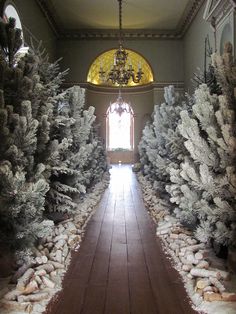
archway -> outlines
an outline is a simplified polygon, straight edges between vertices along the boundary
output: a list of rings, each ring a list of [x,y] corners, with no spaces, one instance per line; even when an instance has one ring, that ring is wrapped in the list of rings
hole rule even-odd
[[[122,100],[121,96],[119,96],[116,102],[113,103],[108,107],[106,115],[106,146],[108,154],[111,163],[133,163],[134,138],[134,113],[131,105],[127,103]]]
[[[112,49],[102,53],[94,59],[92,63],[89,68],[87,76],[87,82],[97,85],[114,86],[118,87],[118,85],[110,82],[101,80],[100,75],[99,77],[99,72],[101,68],[107,73],[114,63],[114,54],[117,49]],[[131,81],[126,85],[130,87],[135,86],[139,86],[148,84],[154,81],[153,72],[151,66],[144,56],[139,53],[135,51],[130,49],[126,49],[128,56],[129,64],[133,64],[132,65],[136,73],[141,64],[143,74],[142,78],[139,83],[135,83]]]
[[[11,17],[15,19],[15,23],[16,27],[17,28],[21,30],[22,45],[21,47],[18,51],[15,57],[17,62],[21,57],[22,57],[28,52],[29,48],[25,43],[24,39],[22,23],[19,15],[14,5],[10,2],[11,3],[7,3],[4,9],[4,12],[3,17],[6,23],[9,19]]]

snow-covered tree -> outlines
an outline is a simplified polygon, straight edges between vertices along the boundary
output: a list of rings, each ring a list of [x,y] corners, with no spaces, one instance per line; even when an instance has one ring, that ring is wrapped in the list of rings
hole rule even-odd
[[[235,169],[236,143],[235,114],[233,94],[233,88],[235,85],[235,73],[232,58],[227,51],[222,57],[214,55],[214,64],[217,75],[222,91],[226,94],[220,95],[211,95],[208,87],[204,84],[200,86],[195,92],[194,97],[194,102],[191,115],[186,111],[181,111],[181,122],[178,127],[181,134],[185,140],[184,144],[188,153],[178,169],[172,168],[170,171],[172,184],[167,186],[167,190],[171,195],[171,201],[178,205],[176,212],[183,222],[187,223],[192,226],[195,230],[196,235],[199,240],[206,242],[213,240],[217,243],[223,245],[235,245],[236,219],[235,194]]]
[[[45,196],[48,190],[48,185],[42,174],[45,165],[41,164],[34,165],[34,156],[37,144],[37,137],[38,121],[32,117],[31,105],[31,101],[22,101],[16,113],[14,104],[5,105],[4,95],[4,91],[1,89],[1,100],[0,111],[1,123],[0,130],[2,143],[0,154],[0,201],[1,205],[0,208],[1,242],[5,246],[13,248],[19,248],[35,241],[36,238],[42,236],[42,229],[46,234],[47,230],[46,227],[50,228],[52,223],[43,218]],[[6,62],[3,58],[1,62]]]
[[[84,110],[84,90],[77,87],[64,91],[60,91],[60,86],[67,71],[60,72],[58,61],[54,63],[50,63],[40,47],[30,49],[28,54],[16,62],[14,55],[18,46],[18,32],[14,30],[14,22],[5,23],[0,20],[0,43],[1,47],[0,60],[1,73],[0,78],[0,133],[1,137],[0,156],[0,241],[9,247],[22,247],[34,243],[37,238],[46,235],[53,222],[45,218],[45,212],[58,212],[69,213],[78,207],[74,196],[81,196],[95,183],[101,179],[106,168],[105,152],[98,138],[94,135],[93,124],[95,119],[93,106]]]
[[[140,160],[146,176],[153,183],[153,187],[160,193],[165,192],[165,185],[170,182],[169,174],[168,170],[170,166],[175,167],[175,164],[180,162],[183,149],[183,140],[179,133],[177,126],[179,119],[179,113],[185,104],[181,102],[179,95],[175,93],[173,85],[165,88],[165,94],[164,92],[165,101],[163,104],[154,106],[153,118],[153,122],[146,125],[144,129],[142,138],[139,146]]]
[[[85,101],[84,94],[84,90],[77,86],[75,86],[65,91],[63,101],[59,102],[58,109],[59,114],[56,120],[56,125],[54,129],[54,136],[55,140],[54,145],[61,145],[64,149],[56,149],[59,151],[58,160],[52,168],[53,177],[51,178],[52,185],[48,195],[49,197],[47,201],[48,207],[50,211],[54,211],[67,212],[72,211],[78,206],[73,200],[73,196],[79,197],[83,196],[91,186],[101,179],[104,173],[107,169],[106,161],[105,150],[101,143],[100,139],[94,133],[94,120],[95,122],[94,108],[90,107],[85,111],[84,106]],[[56,157],[52,159],[56,162]]]
[[[212,94],[212,86],[209,87],[205,84],[200,85],[196,90],[193,97],[189,96],[187,104],[174,105],[175,101],[171,88],[165,90],[166,103],[155,107],[153,115],[153,122],[145,127],[139,149],[144,174],[152,183],[154,188],[163,196],[164,189],[169,193],[171,202],[175,205],[175,214],[186,224],[195,230],[196,237],[203,242],[214,242],[220,245],[236,245],[236,208],[235,204],[236,186],[236,150],[235,105],[236,67],[235,62],[232,56],[232,45],[227,42],[223,56],[214,54],[212,58],[215,74],[222,94]]]

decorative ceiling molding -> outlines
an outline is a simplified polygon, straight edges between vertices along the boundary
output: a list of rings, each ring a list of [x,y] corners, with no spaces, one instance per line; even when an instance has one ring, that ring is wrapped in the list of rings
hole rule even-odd
[[[85,40],[92,39],[96,39],[117,40],[119,37],[119,30],[110,29],[108,30],[104,30],[98,29],[94,30],[90,29],[82,29],[78,31],[76,30],[72,30],[68,32],[65,32],[60,34],[60,38],[65,39],[87,39]],[[166,39],[174,39],[182,37],[180,36],[173,31],[152,31],[140,29],[123,29],[124,33],[123,37],[126,39],[155,39],[159,38]]]
[[[153,82],[145,85],[128,87],[122,87],[122,92],[124,92],[127,94],[132,93],[130,94],[140,93],[144,93],[154,89],[157,90],[163,90],[163,88],[170,85],[174,85],[175,89],[178,90],[183,90],[184,88],[184,82],[182,81],[170,81],[166,82]],[[69,82],[64,82],[62,85],[63,88],[67,88],[71,87],[75,85],[79,85],[81,87],[93,92],[105,94],[109,93],[113,93],[117,94],[118,88],[119,87],[110,87],[106,86],[96,85],[86,82],[71,82],[67,81]]]
[[[44,15],[55,34],[57,38],[62,39],[87,39],[85,40],[94,39],[99,39],[114,40],[118,39],[119,34],[119,30],[109,29],[89,29],[71,30],[61,29],[59,25],[60,21],[52,4],[50,0],[36,0]],[[205,0],[191,0],[190,4],[187,7],[178,25],[176,30],[162,30],[127,29],[123,29],[125,39],[181,39],[184,35],[188,29],[195,16]]]
[[[216,28],[218,27],[223,19],[236,8],[236,1],[234,0],[208,0],[205,9],[203,18],[207,21],[211,23],[213,18],[214,18],[214,22],[216,26]]]
[[[36,0],[36,1],[43,13],[51,28],[57,38],[59,38],[61,33],[61,30],[56,21],[57,20],[58,22],[58,16],[56,16],[54,7],[53,6],[51,2],[46,0]]]
[[[197,13],[205,1],[206,0],[192,0],[186,8],[186,9],[183,15],[177,28],[178,32],[176,33],[180,34],[181,37],[183,37],[185,33],[186,33],[192,22]]]

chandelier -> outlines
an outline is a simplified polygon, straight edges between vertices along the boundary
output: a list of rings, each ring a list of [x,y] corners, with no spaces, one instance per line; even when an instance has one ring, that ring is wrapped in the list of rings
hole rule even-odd
[[[110,105],[108,111],[108,113],[117,113],[120,117],[124,112],[128,113],[131,113],[132,115],[132,110],[129,104],[126,103],[123,99],[121,95],[121,91],[119,88],[119,92],[118,97],[115,103]]]
[[[101,65],[101,68],[100,66],[99,76],[102,81],[109,81],[109,80],[114,84],[118,84],[119,86],[123,85],[127,85],[130,79],[135,83],[139,83],[141,79],[143,74],[141,66],[141,63],[138,64],[138,70],[136,74],[132,65],[131,62],[127,66],[128,54],[125,50],[122,44],[122,35],[123,37],[122,30],[122,0],[118,0],[119,4],[119,47],[116,51],[114,55],[114,63],[107,76],[106,74]]]

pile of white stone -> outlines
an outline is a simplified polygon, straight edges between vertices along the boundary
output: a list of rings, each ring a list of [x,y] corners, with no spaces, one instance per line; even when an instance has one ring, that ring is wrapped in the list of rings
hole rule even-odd
[[[165,250],[172,258],[174,262],[174,266],[179,272],[184,280],[186,289],[194,305],[198,306],[205,301],[209,302],[216,301],[236,301],[236,293],[232,291],[228,291],[228,287],[230,287],[231,274],[226,270],[225,263],[214,257],[214,253],[212,249],[208,247],[205,243],[201,243],[195,239],[193,233],[188,229],[183,227],[177,219],[169,214],[168,205],[165,201],[160,200],[155,194],[149,181],[148,181],[140,174],[137,175],[142,187],[144,202],[151,215],[157,224],[157,236],[161,239]]]
[[[0,313],[43,313],[47,304],[54,294],[58,292],[61,288],[62,280],[70,262],[72,250],[78,250],[84,231],[86,225],[109,182],[109,177],[105,175],[103,181],[97,184],[91,193],[88,194],[83,201],[78,205],[78,209],[73,218],[68,219],[53,227],[51,235],[41,239],[40,244],[33,251],[33,256],[29,261],[22,264],[11,279],[9,283],[0,293]]]

